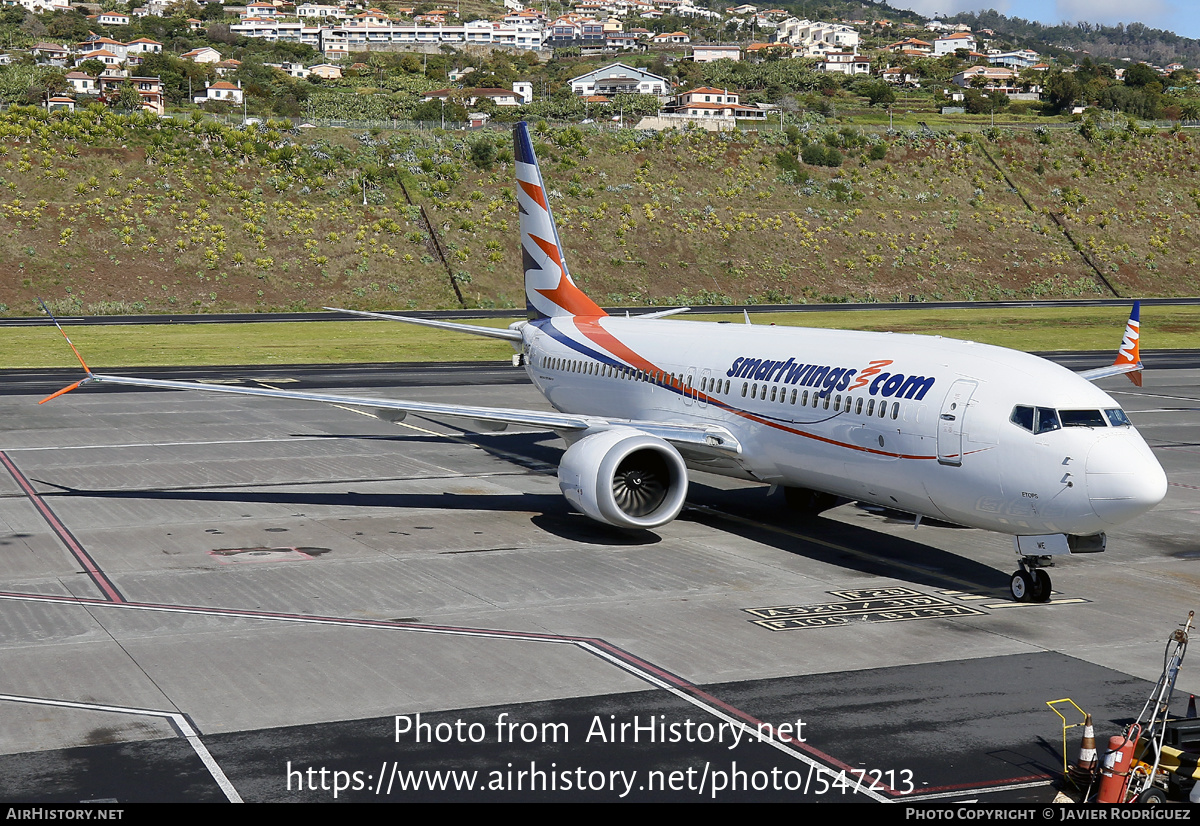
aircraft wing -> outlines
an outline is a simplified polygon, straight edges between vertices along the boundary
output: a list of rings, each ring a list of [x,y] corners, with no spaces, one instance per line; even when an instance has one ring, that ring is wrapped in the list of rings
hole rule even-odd
[[[693,455],[723,457],[741,454],[741,445],[729,430],[721,426],[650,421],[614,419],[546,411],[486,407],[316,393],[261,387],[241,387],[219,384],[138,378],[89,373],[84,379],[42,400],[47,401],[84,384],[111,384],[173,390],[189,390],[319,402],[381,411],[392,411],[401,415],[383,417],[396,421],[411,413],[435,419],[465,420],[491,430],[502,429],[508,424],[544,428],[562,434],[619,427],[630,427],[659,437]]]
[[[1120,365],[1116,364],[1106,367],[1081,371],[1077,374],[1089,381],[1093,381],[1112,376],[1139,372],[1143,369],[1143,365],[1140,361],[1133,364],[1128,364]]]
[[[219,384],[138,378],[99,374],[93,372],[57,320],[43,302],[43,308],[50,316],[85,372],[85,377],[41,400],[42,404],[89,383],[108,384],[175,390],[199,390],[210,392],[310,401],[370,409],[374,411],[392,411],[398,414],[383,417],[397,422],[410,412],[434,419],[446,418],[466,420],[487,429],[500,430],[510,424],[546,428],[562,435],[620,427],[633,428],[661,438],[697,459],[727,459],[742,452],[741,444],[727,428],[713,425],[618,419],[552,412],[337,395],[259,387],[241,387]],[[435,321],[431,326],[465,328],[464,332],[500,333],[501,338],[521,337],[517,330],[498,330]],[[367,313],[361,315],[425,323],[429,321]]]

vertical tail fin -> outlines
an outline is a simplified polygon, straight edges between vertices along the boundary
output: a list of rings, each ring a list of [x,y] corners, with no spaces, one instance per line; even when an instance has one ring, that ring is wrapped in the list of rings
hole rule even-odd
[[[560,316],[598,317],[607,314],[576,286],[569,273],[526,122],[521,121],[514,126],[514,136],[521,245],[528,315],[531,320]]]

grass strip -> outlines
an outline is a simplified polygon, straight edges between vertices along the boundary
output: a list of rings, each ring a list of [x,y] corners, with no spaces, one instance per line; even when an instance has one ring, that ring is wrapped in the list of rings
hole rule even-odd
[[[513,351],[506,342],[391,322],[334,321],[318,322],[71,327],[68,332],[85,359],[96,372],[131,366],[198,366],[389,362],[508,361]],[[939,335],[1030,351],[1065,350],[1117,350],[1128,311],[1120,307],[1039,308],[778,313],[752,315],[752,323]],[[77,363],[56,329],[48,326],[5,328],[5,346],[0,349],[0,369],[70,367]],[[1142,315],[1142,342],[1145,350],[1200,347],[1200,307],[1190,306],[1144,308]],[[659,322],[674,323],[676,319],[744,323],[741,313],[689,313]],[[476,323],[503,328],[516,319],[488,319]]]

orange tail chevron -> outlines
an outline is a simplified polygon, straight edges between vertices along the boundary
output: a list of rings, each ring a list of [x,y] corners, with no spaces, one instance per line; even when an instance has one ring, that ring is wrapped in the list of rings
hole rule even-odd
[[[531,320],[559,316],[597,317],[608,315],[577,287],[570,276],[526,123],[518,122],[514,128],[517,181],[516,191],[518,202],[524,278],[528,315]]]
[[[1114,366],[1140,365],[1140,302],[1135,301],[1125,331]],[[1140,370],[1126,374],[1132,383],[1139,387],[1142,387],[1142,376]]]

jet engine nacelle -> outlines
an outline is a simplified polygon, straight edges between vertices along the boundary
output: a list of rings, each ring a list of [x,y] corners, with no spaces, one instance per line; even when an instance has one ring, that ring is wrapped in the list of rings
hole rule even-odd
[[[561,490],[568,500],[592,519],[622,528],[649,529],[668,523],[678,515],[686,497],[688,482],[684,461],[676,449],[662,439],[631,428],[611,428],[585,436],[567,449],[560,464],[558,475]]]

